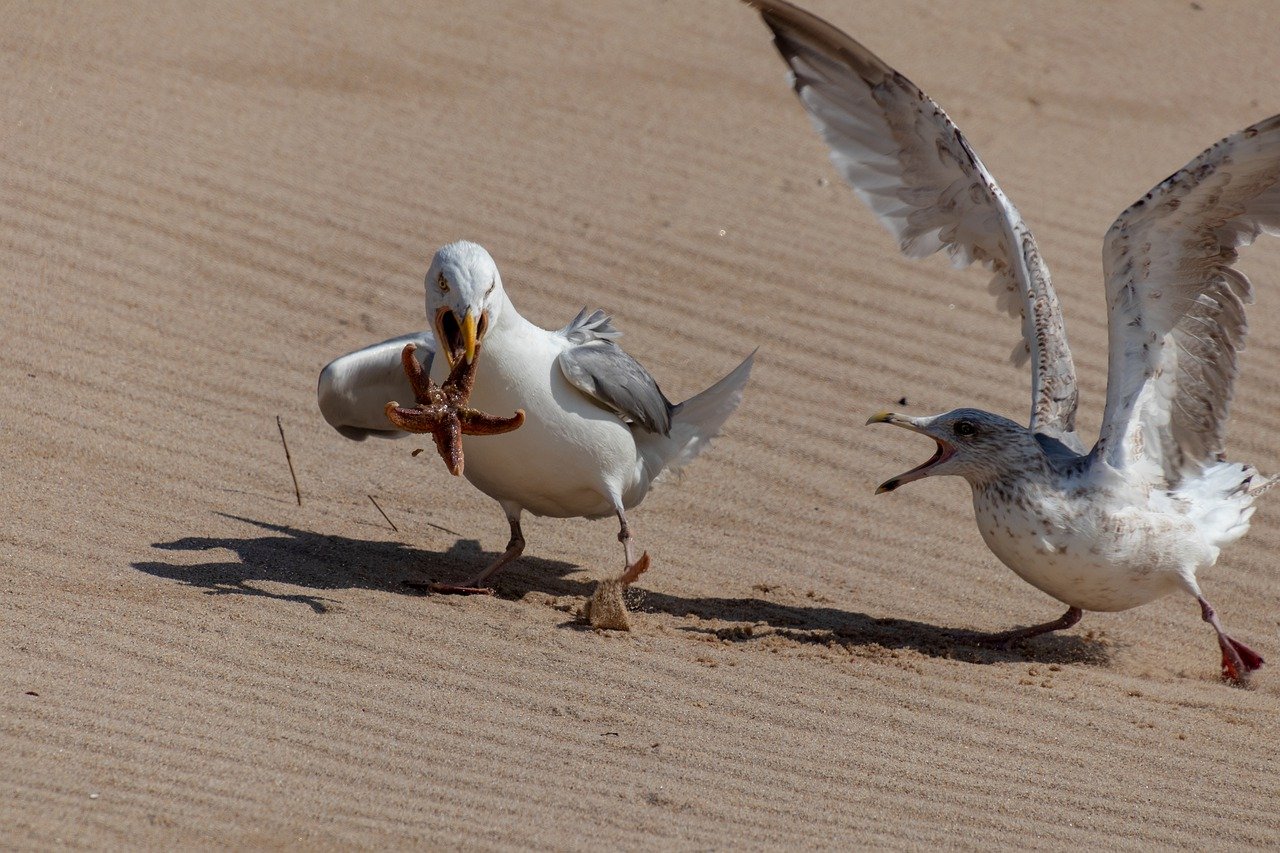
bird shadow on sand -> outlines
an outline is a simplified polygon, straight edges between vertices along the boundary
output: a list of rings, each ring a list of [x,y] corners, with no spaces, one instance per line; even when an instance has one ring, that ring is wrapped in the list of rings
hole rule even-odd
[[[422,597],[423,591],[407,584],[431,581],[462,581],[498,555],[484,550],[475,539],[459,539],[443,551],[420,549],[389,539],[362,539],[319,533],[287,525],[218,513],[264,532],[242,537],[186,537],[151,545],[159,551],[180,552],[230,551],[234,558],[202,562],[138,561],[131,565],[139,571],[200,589],[211,595],[246,595],[302,604],[324,614],[338,601],[321,593],[358,587]],[[983,664],[1021,660],[1042,663],[1105,664],[1111,656],[1105,643],[1074,634],[1047,635],[1004,649],[982,647],[969,632],[903,619],[878,619],[859,612],[828,607],[782,603],[760,598],[683,597],[635,587],[625,593],[629,609],[638,614],[663,614],[685,621],[677,630],[739,643],[786,643],[845,648],[850,651],[876,646],[891,650],[908,649],[930,656]],[[582,570],[575,564],[525,555],[495,578],[499,598],[521,601],[530,593],[590,599],[604,573],[595,578],[570,578]],[[267,587],[282,584],[314,592],[282,592]],[[591,630],[585,623],[572,619],[562,627]]]
[[[1111,661],[1111,647],[1107,641],[1069,633],[1050,634],[1012,644],[1008,648],[984,646],[981,632],[951,628],[911,620],[873,617],[859,612],[828,607],[786,604],[758,598],[683,598],[635,589],[627,591],[628,607],[634,612],[664,613],[680,617],[695,617],[705,623],[680,629],[736,643],[767,645],[781,640],[789,644],[843,648],[849,652],[876,646],[890,650],[911,650],[926,656],[979,664],[990,664],[1017,661],[1044,663],[1103,665]]]
[[[259,585],[277,583],[318,591],[363,588],[420,596],[422,592],[406,584],[438,580],[462,580],[497,556],[484,551],[476,539],[460,539],[443,552],[415,548],[395,540],[361,539],[318,533],[287,525],[218,513],[268,532],[244,537],[184,537],[168,542],[153,543],[151,547],[161,551],[231,551],[236,557],[201,563],[142,561],[131,564],[139,571],[204,590],[209,595],[246,595],[300,603],[319,613],[327,612],[337,600],[320,594],[274,592]],[[565,562],[525,556],[507,580],[537,588],[558,587],[563,576],[580,570],[578,566]],[[589,593],[590,584],[565,580],[575,594]]]

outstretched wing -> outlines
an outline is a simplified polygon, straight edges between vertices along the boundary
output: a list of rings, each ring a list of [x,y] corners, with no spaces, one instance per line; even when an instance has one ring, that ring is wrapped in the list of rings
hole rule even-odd
[[[327,422],[349,439],[362,440],[370,436],[400,438],[409,433],[395,429],[385,416],[385,403],[395,400],[413,404],[413,391],[405,375],[401,355],[406,344],[413,343],[418,347],[415,354],[429,373],[435,350],[435,341],[431,332],[416,332],[397,337],[342,356],[329,363],[320,373],[317,390],[319,407]]]
[[[1247,329],[1245,306],[1253,300],[1250,280],[1234,267],[1239,248],[1250,245],[1260,233],[1280,233],[1280,116],[1274,116],[1217,142],[1126,210],[1109,229],[1104,246],[1110,345],[1106,409],[1095,455],[1117,468],[1153,462],[1152,474],[1172,485],[1220,459],[1224,451],[1228,408]]]
[[[588,314],[585,308],[558,334],[575,344],[559,355],[558,364],[565,378],[576,388],[628,422],[636,424],[647,431],[669,435],[671,424],[672,406],[648,371],[613,341],[622,335],[611,324],[610,318],[601,310]]]
[[[1032,429],[1082,451],[1074,426],[1077,398],[1076,378],[1058,301],[1030,231],[946,113],[909,80],[850,37],[827,22],[782,0],[745,0],[759,10],[791,72],[794,89],[831,151],[831,159],[846,181],[895,236],[904,255],[917,259],[944,249],[958,268],[979,261],[995,272],[990,288],[1001,307],[1022,320],[1023,342],[1013,351],[1014,364],[1032,363]]]

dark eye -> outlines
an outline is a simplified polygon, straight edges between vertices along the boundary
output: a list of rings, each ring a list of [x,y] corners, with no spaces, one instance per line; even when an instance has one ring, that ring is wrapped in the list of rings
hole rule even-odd
[[[977,433],[977,427],[971,422],[966,420],[962,420],[955,423],[953,430],[956,435],[963,436],[971,436]]]
[[[449,284],[443,272],[438,274],[437,285],[441,293],[445,293],[449,292]]]

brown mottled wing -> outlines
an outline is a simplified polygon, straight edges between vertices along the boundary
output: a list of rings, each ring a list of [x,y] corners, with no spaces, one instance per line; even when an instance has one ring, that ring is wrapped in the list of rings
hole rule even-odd
[[[1235,265],[1240,247],[1249,246],[1260,233],[1280,233],[1280,116],[1274,116],[1217,142],[1126,210],[1109,229],[1104,248],[1110,346],[1106,409],[1095,455],[1117,468],[1149,464],[1148,476],[1172,485],[1220,459],[1224,451],[1228,408],[1247,329],[1245,306],[1252,301],[1252,283]]]
[[[943,110],[914,84],[836,27],[790,4],[776,0],[746,0],[759,10],[792,74],[794,89],[831,151],[831,159],[843,177],[897,239],[903,254],[917,259],[944,249],[958,268],[979,261],[995,272],[990,288],[1001,307],[1022,320],[1023,340],[1014,351],[1014,364],[1032,363],[1032,430],[1055,437],[1077,450],[1083,449],[1073,430],[1078,388],[1058,301],[1030,230]]]

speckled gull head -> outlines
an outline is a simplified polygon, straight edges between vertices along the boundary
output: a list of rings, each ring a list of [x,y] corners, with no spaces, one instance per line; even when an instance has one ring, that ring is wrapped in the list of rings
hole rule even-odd
[[[878,486],[877,494],[893,491],[903,484],[931,476],[954,475],[963,477],[972,484],[981,484],[1014,473],[1041,470],[1044,453],[1034,436],[1024,427],[1004,417],[978,409],[962,408],[938,416],[917,418],[890,412],[877,414],[868,419],[867,424],[882,423],[894,425],[929,436],[938,444],[934,455],[924,463]]]
[[[493,259],[483,247],[469,241],[459,241],[444,246],[435,253],[425,279],[426,312],[431,320],[440,351],[444,353],[451,367],[464,357],[469,365],[473,361],[486,333],[498,319],[506,303],[500,275]]]

